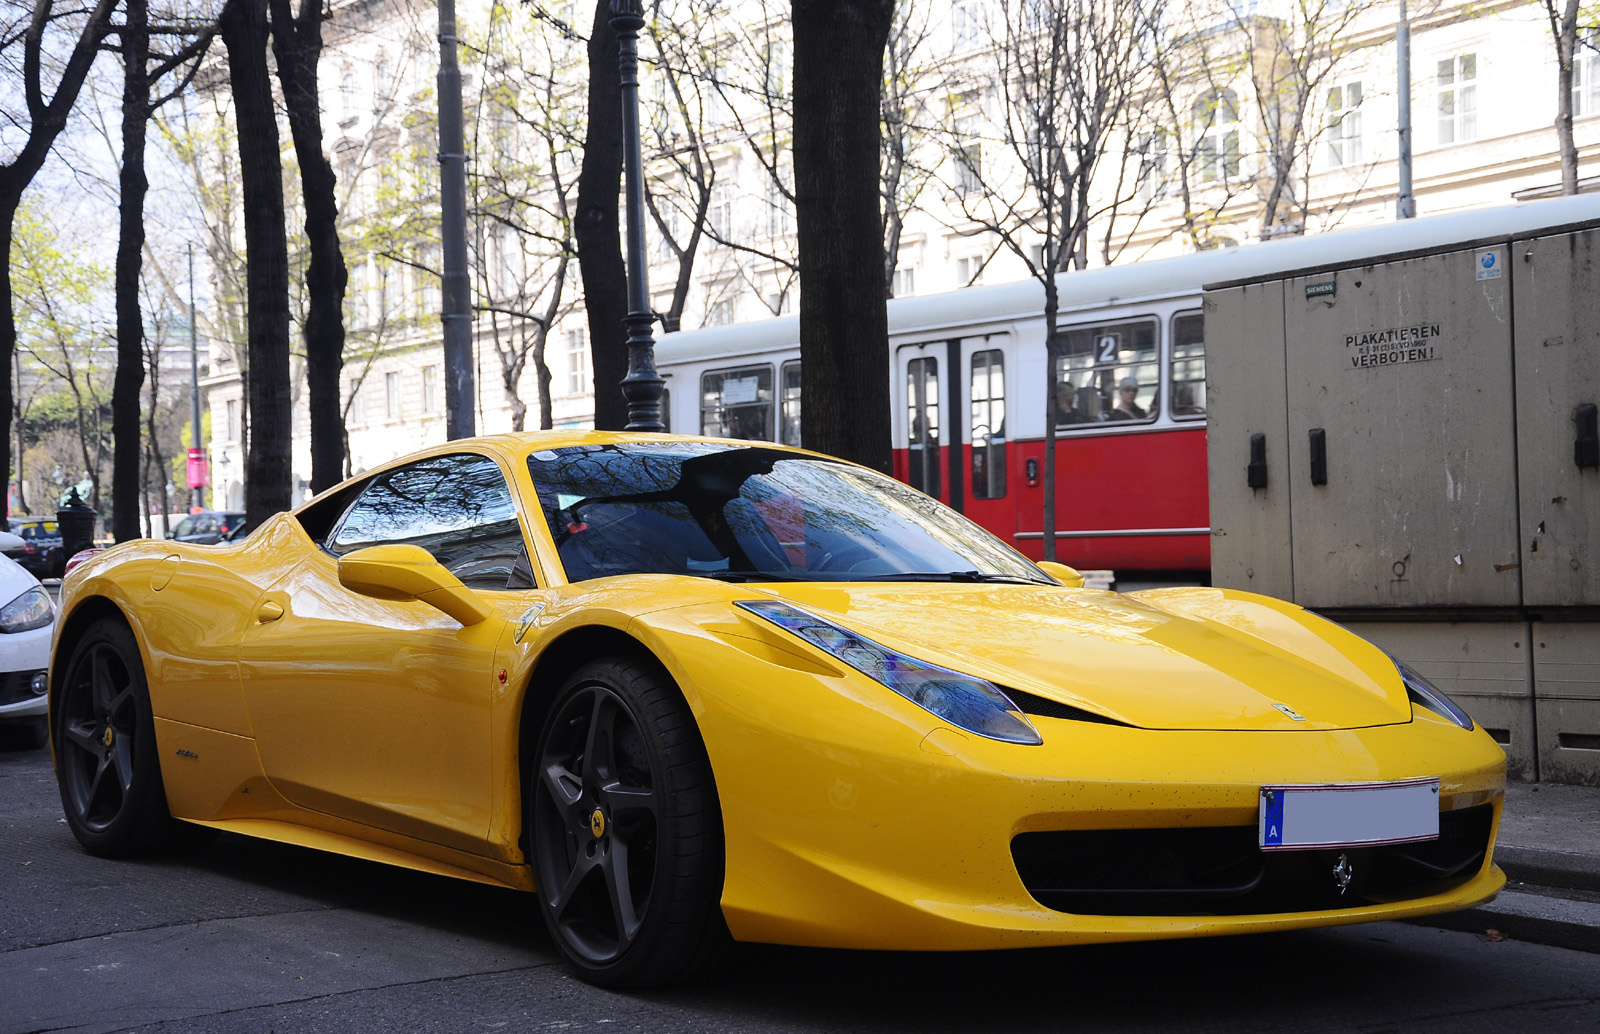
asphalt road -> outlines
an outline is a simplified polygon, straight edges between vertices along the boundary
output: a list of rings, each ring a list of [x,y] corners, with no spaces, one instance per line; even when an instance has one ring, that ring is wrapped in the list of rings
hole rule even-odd
[[[574,979],[559,961],[526,895],[226,835],[197,855],[132,862],[97,860],[80,851],[64,823],[46,753],[0,753],[0,1034],[45,1031],[274,1032],[591,1031],[601,1032],[976,1031],[1476,1032],[1600,1030],[1600,956],[1396,923],[1270,936],[984,954],[886,954],[767,948],[746,950],[717,979],[686,989],[630,996],[595,990]]]

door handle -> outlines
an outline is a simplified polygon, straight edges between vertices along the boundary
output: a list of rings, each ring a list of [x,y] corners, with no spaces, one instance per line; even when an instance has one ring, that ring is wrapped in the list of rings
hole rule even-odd
[[[259,623],[267,623],[277,620],[283,616],[285,611],[281,603],[274,600],[266,600],[259,605],[257,618]]]
[[[1311,483],[1316,486],[1325,486],[1327,482],[1327,466],[1326,433],[1324,428],[1311,428],[1309,432],[1310,464]]]
[[[1597,405],[1592,403],[1578,405],[1575,414],[1577,432],[1574,444],[1574,461],[1580,470],[1587,468],[1600,468],[1600,433],[1597,433]]]
[[[1250,434],[1249,449],[1249,461],[1246,468],[1248,487],[1253,490],[1266,488],[1268,483],[1268,474],[1265,450],[1265,435],[1261,433]]]

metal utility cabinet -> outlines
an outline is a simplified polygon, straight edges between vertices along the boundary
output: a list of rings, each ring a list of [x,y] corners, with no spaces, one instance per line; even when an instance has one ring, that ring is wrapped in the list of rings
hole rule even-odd
[[[1214,584],[1280,595],[1344,623],[1413,664],[1455,697],[1506,747],[1513,777],[1600,785],[1600,459],[1595,423],[1600,394],[1600,218],[1552,227],[1538,205],[1528,205],[1528,228],[1474,237],[1474,221],[1452,216],[1459,240],[1441,242],[1439,226],[1419,230],[1420,247],[1406,249],[1400,230],[1388,229],[1389,251],[1356,261],[1306,262],[1289,271],[1209,288],[1205,300],[1209,403],[1208,448]]]

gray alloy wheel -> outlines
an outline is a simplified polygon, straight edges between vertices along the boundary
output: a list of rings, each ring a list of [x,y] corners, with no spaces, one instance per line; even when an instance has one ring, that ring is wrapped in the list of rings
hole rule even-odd
[[[704,974],[724,957],[729,940],[720,907],[724,859],[719,805],[706,753],[686,703],[665,672],[648,659],[626,658],[589,663],[573,675],[553,700],[539,737],[526,798],[541,912],[555,943],[583,979],[603,986],[635,988],[682,982]]]

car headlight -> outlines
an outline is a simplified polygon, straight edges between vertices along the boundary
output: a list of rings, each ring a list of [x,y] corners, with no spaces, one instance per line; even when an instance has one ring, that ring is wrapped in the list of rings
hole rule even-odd
[[[54,616],[54,607],[47,592],[40,586],[28,590],[0,609],[0,632],[17,633],[39,628],[50,624]]]
[[[1007,696],[992,683],[905,655],[789,604],[775,600],[739,601],[737,605],[775,624],[833,656],[952,725],[993,740],[1037,746],[1043,742],[1038,732]]]
[[[1474,721],[1467,713],[1422,675],[1396,659],[1395,663],[1412,703],[1449,719],[1462,728],[1471,731],[1474,727]]]

